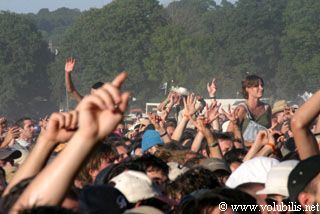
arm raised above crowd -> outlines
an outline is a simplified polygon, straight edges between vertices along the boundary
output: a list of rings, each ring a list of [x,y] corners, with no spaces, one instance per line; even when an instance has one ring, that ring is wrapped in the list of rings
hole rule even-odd
[[[82,100],[83,96],[78,92],[74,86],[74,85],[71,78],[71,72],[73,71],[75,64],[75,59],[73,58],[68,58],[65,65],[65,81],[67,92],[72,94],[72,95],[79,103]]]
[[[68,143],[62,152],[32,181],[15,204],[12,211],[16,212],[22,208],[43,205],[57,205],[63,200],[64,196],[74,177],[84,161],[99,141],[103,140],[108,135],[109,135],[123,118],[123,113],[126,109],[128,104],[129,96],[129,92],[120,92],[120,87],[127,77],[127,73],[120,73],[111,84],[106,84],[89,96],[86,97],[81,101],[76,109],[79,115],[78,129]]]
[[[195,114],[196,110],[195,106],[196,102],[195,96],[192,94],[183,99],[184,105],[183,116],[181,120],[178,124],[171,137],[171,139],[176,141],[179,142],[184,131],[190,119]]]
[[[311,156],[318,155],[319,153],[318,145],[314,136],[311,132],[309,128],[310,125],[313,121],[320,113],[320,89],[306,102],[297,110],[291,121],[291,126],[296,146],[301,160],[303,160]]]
[[[78,119],[78,115],[75,111],[65,113],[64,112],[58,113],[54,113],[51,115],[46,128],[42,130],[38,138],[36,143],[31,152],[28,156],[26,160],[19,168],[5,190],[3,195],[6,195],[11,189],[11,188],[24,179],[35,176],[39,173],[46,163],[50,155],[54,149],[59,143],[63,143],[68,141],[73,135],[77,127]]]

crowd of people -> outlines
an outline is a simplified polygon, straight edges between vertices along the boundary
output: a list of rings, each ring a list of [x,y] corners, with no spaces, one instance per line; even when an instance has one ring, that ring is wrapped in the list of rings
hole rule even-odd
[[[278,100],[271,105],[261,101],[264,91],[264,80],[258,76],[249,74],[242,82],[243,103],[224,109],[216,99],[218,90],[215,78],[207,86],[208,95],[195,95],[184,88],[173,89],[158,107],[157,111],[149,113],[146,118],[138,118],[130,123],[124,122],[124,115],[127,109],[130,93],[120,89],[129,74],[122,72],[110,83],[97,83],[93,85],[90,94],[81,96],[72,83],[71,75],[76,61],[70,58],[66,61],[65,76],[67,90],[79,103],[71,112],[55,112],[47,119],[36,121],[29,117],[23,117],[10,126],[5,116],[0,117],[0,186],[1,194],[0,213],[169,213],[292,213],[297,212],[315,213],[320,202],[320,157],[319,152],[320,134],[320,91],[314,93],[312,97],[300,106],[290,106],[286,100]],[[256,205],[255,209],[246,210],[240,209],[234,210],[234,205]],[[227,206],[221,208],[221,202]]]

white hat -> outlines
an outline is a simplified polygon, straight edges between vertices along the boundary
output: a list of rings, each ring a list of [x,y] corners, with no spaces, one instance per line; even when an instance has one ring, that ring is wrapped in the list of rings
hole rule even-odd
[[[267,174],[273,166],[279,164],[279,161],[275,159],[266,157],[256,157],[243,163],[232,173],[226,182],[226,186],[230,187],[231,188],[235,188],[243,184],[248,183],[260,183],[264,184],[266,182],[267,178]]]
[[[127,170],[115,177],[110,180],[115,183],[114,187],[118,189],[119,191],[123,193],[130,203],[135,203],[139,201],[144,199],[148,199],[158,195],[158,193],[154,188],[152,181],[145,173],[140,172],[131,170]]]
[[[182,166],[178,163],[176,162],[168,162],[167,164],[169,167],[169,172],[168,176],[170,180],[170,181],[174,181],[178,176],[184,173],[189,170],[189,168]]]
[[[257,192],[256,194],[274,194],[281,195],[286,197],[290,197],[289,196],[287,185],[288,179],[290,173],[293,169],[299,162],[300,161],[294,160],[289,160],[280,163],[276,166],[272,167],[267,176],[267,180],[265,184],[265,188]]]
[[[188,96],[189,94],[189,92],[186,88],[182,87],[174,87],[170,90],[177,93],[182,96]]]
[[[138,207],[130,209],[125,211],[124,214],[152,214],[150,213],[155,214],[163,214],[165,213],[160,210],[154,207],[148,206],[143,205],[143,206]]]

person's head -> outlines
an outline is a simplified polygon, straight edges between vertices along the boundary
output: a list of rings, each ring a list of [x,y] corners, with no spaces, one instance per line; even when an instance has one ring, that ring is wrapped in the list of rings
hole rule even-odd
[[[152,181],[157,184],[162,185],[168,180],[169,166],[162,160],[153,155],[149,154],[146,154],[141,157],[135,160],[135,162],[141,165],[145,172]]]
[[[5,176],[6,181],[10,181],[10,180],[13,176],[15,173],[17,168],[14,163],[14,160],[21,157],[21,155],[22,155],[20,151],[9,148],[3,148],[1,149],[0,150],[0,166],[5,172],[6,178]]]
[[[261,98],[263,95],[264,88],[264,83],[262,78],[256,75],[248,75],[242,82],[242,89],[243,97],[248,100],[249,96],[252,96],[256,98]]]
[[[225,186],[225,183],[231,173],[231,171],[227,164],[224,160],[216,158],[207,158],[200,161],[199,165],[205,168],[210,170],[210,171],[214,172],[218,179],[221,186]]]
[[[230,176],[225,185],[231,188],[237,188],[251,195],[256,198],[259,203],[265,203],[264,199],[266,198],[266,195],[257,195],[256,192],[261,190],[264,188],[268,173],[272,167],[278,165],[279,161],[275,159],[266,157],[256,157],[246,161],[239,166]]]
[[[1,116],[0,119],[0,135],[1,135],[6,131],[7,127],[7,119],[5,117]]]
[[[91,95],[93,92],[94,91],[98,89],[104,85],[104,83],[102,82],[98,82],[94,83],[91,87]]]
[[[287,184],[288,184],[288,178],[290,173],[293,169],[298,163],[298,161],[296,160],[288,160],[290,161],[285,161],[281,162],[277,165],[273,166],[269,172],[268,171],[267,179],[265,184],[265,188],[257,192],[257,195],[267,195],[266,202],[271,205],[282,204],[280,203],[286,200],[289,196]]]
[[[112,178],[109,184],[113,186],[121,192],[123,193],[130,203],[137,203],[140,201],[147,199],[152,198],[158,195],[159,194],[154,185],[152,181],[145,173],[137,171],[131,170],[127,170]]]
[[[272,108],[272,117],[275,118],[276,122],[278,123],[282,123],[287,119],[287,114],[289,107],[286,101],[284,100],[280,100],[275,102]]]
[[[288,188],[290,200],[293,202],[299,202],[303,207],[307,205],[313,205],[320,202],[320,164],[319,166],[320,159],[320,155],[316,155],[308,158],[299,162],[295,168],[291,172],[289,176],[288,183]]]
[[[129,155],[129,150],[125,143],[119,142],[118,142],[115,144],[114,145],[117,151],[118,155],[118,161],[120,162],[128,158],[130,154]]]
[[[243,162],[243,159],[247,152],[245,149],[233,149],[225,153],[224,157],[226,161],[229,165],[230,168],[232,172],[236,170]]]
[[[218,140],[219,144],[219,146],[223,155],[227,152],[234,148],[233,139],[233,137],[231,133],[223,132],[225,133],[217,133],[216,136]]]
[[[24,191],[31,182],[33,179],[33,177],[29,178],[27,178],[22,180],[11,188],[11,190],[6,194],[2,196],[2,201],[0,204],[0,209],[2,212],[3,213],[10,213],[10,211],[13,206]]]
[[[142,150],[145,154],[145,152],[152,154],[154,154],[157,150],[157,146],[159,145],[163,145],[163,142],[159,133],[160,132],[158,132],[154,130],[146,130],[143,135],[141,145]]]
[[[218,187],[220,187],[220,184],[215,174],[209,170],[202,167],[195,167],[178,176],[173,182],[168,185],[168,192],[171,196],[174,199],[179,201],[181,199],[186,195],[187,195],[195,191],[202,189],[212,189]]]
[[[118,214],[123,213],[126,209],[131,208],[131,206],[124,194],[123,194],[117,189],[109,185],[98,185],[88,186],[84,187],[80,195],[80,207],[84,213],[113,213]]]
[[[23,117],[16,121],[16,125],[20,128],[20,134],[19,138],[29,141],[33,139],[34,133],[34,123],[32,119],[28,117]]]
[[[167,121],[165,125],[168,136],[169,136],[171,137],[177,125],[178,124],[174,121]]]
[[[87,161],[86,163],[80,171],[76,179],[82,183],[82,185],[88,184],[92,184],[100,171],[105,168],[116,160],[118,156],[117,153],[113,147],[109,144],[100,144],[90,156]]]

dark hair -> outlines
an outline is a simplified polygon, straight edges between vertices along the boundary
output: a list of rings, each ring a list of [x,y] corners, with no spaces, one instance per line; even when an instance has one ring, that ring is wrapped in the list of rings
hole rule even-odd
[[[97,83],[93,84],[91,88],[93,89],[97,89],[103,86],[105,84],[101,82],[95,82]]]
[[[118,156],[118,154],[115,148],[109,144],[106,144],[102,143],[104,144],[99,144],[91,154],[82,167],[80,171],[77,176],[77,179],[81,181],[83,184],[88,185],[86,184],[91,184],[94,182],[89,172],[92,170],[98,170],[104,160],[107,160],[110,164],[114,162],[115,158],[116,160]]]
[[[242,82],[242,93],[244,98],[247,99],[248,99],[248,94],[246,90],[246,88],[257,87],[259,84],[260,81],[263,86],[264,83],[262,78],[256,75],[248,75]]]
[[[20,214],[75,214],[77,213],[73,211],[69,209],[68,209],[58,206],[36,206],[34,207],[20,210],[19,213]]]
[[[0,213],[9,213],[10,211],[10,210],[24,191],[31,182],[32,181],[34,177],[30,177],[22,180],[14,186],[11,188],[10,192],[2,197],[2,200],[0,210],[1,211]]]
[[[177,126],[177,122],[175,121],[167,121],[165,124],[165,128],[172,127],[176,128]]]
[[[132,170],[141,172],[145,172],[142,166],[138,164],[131,159],[129,158],[120,163],[114,165],[110,168],[108,173],[107,173],[103,179],[103,183],[106,184],[108,184],[111,180],[113,178],[117,176],[126,170]]]
[[[154,169],[163,171],[164,174],[168,176],[169,170],[169,166],[161,159],[153,155],[149,154],[145,154],[139,158],[137,158],[134,162],[141,165],[145,172],[147,172],[148,168],[150,168],[150,167]]]
[[[202,167],[194,167],[183,174],[178,176],[173,182],[169,184],[167,189],[169,194],[174,197],[179,193],[181,196],[181,198],[195,191],[202,189],[212,189],[220,186],[220,185],[216,176],[213,172],[209,170]]]
[[[227,163],[230,164],[234,162],[238,162],[242,163],[243,161],[243,157],[246,155],[247,151],[245,149],[235,148],[225,153],[224,157]]]
[[[29,120],[33,120],[29,117],[23,117],[19,119],[15,122],[15,125],[21,128],[24,128],[24,121]]]
[[[232,141],[234,140],[234,136],[233,133],[229,132],[216,132],[215,135],[216,138],[222,140],[228,140]]]

